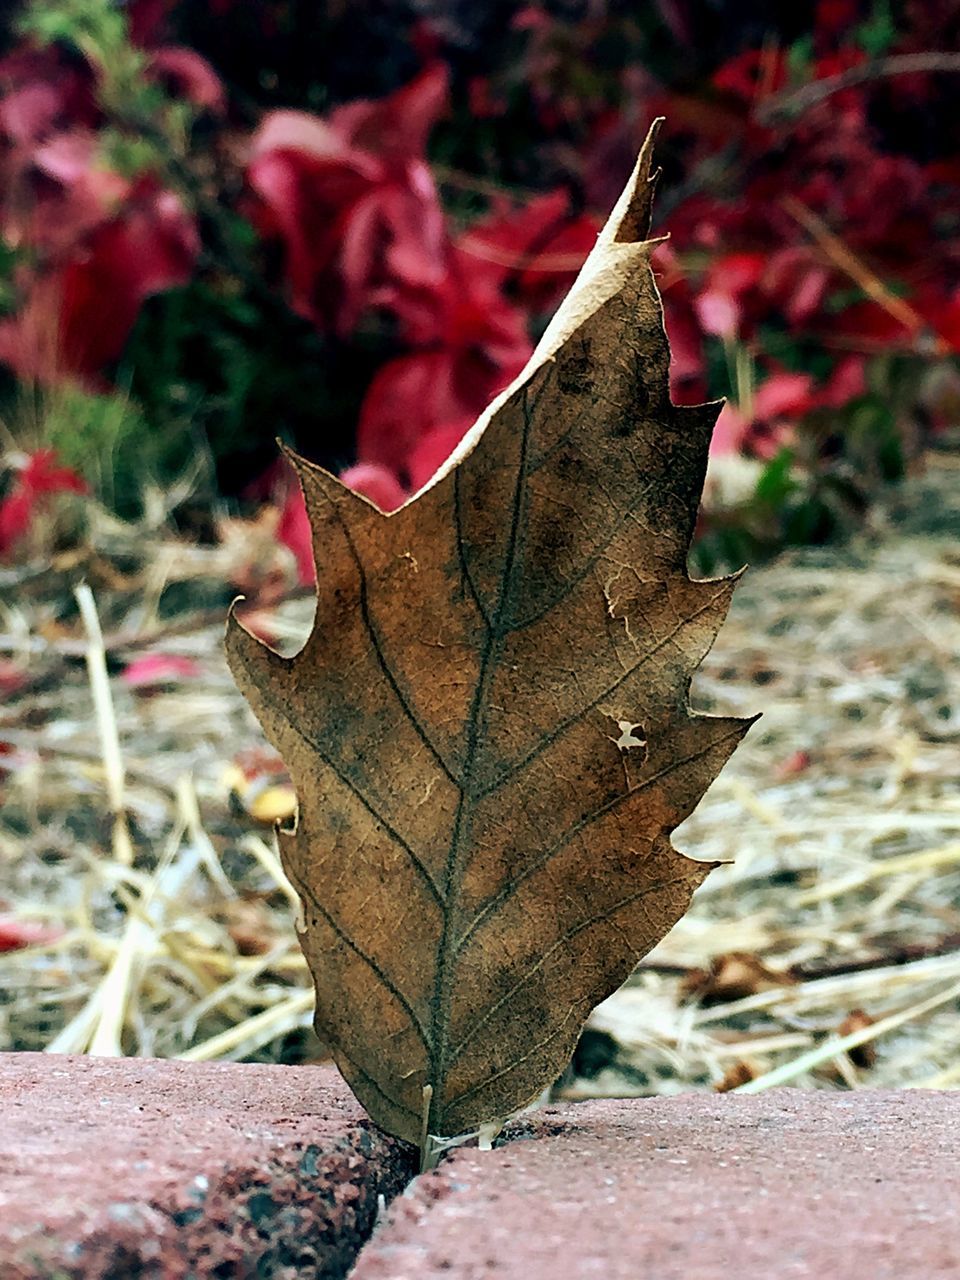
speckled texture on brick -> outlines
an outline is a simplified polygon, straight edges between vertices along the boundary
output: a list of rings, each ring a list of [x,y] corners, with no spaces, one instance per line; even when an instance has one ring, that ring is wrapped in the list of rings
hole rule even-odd
[[[325,1068],[0,1054],[0,1277],[5,1280],[316,1280],[343,1276],[373,1224],[380,1194],[388,1200],[406,1183],[413,1169],[411,1153],[373,1127],[334,1070]]]
[[[514,1130],[514,1138],[492,1153],[461,1149],[399,1196],[357,1261],[350,1280],[771,1280],[960,1280],[960,1094],[915,1091],[846,1093],[781,1090],[753,1097],[700,1095],[550,1108]]]

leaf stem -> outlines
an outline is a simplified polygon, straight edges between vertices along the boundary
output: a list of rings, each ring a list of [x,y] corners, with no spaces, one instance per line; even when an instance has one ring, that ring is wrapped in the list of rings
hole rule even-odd
[[[429,1083],[423,1086],[422,1095],[423,1099],[420,1138],[420,1173],[426,1172],[437,1166],[440,1149],[433,1141],[429,1132],[430,1115],[433,1093],[433,1085]]]

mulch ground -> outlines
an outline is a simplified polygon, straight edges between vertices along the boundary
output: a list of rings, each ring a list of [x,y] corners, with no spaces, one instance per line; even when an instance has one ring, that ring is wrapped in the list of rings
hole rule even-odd
[[[675,840],[696,858],[727,863],[711,875],[689,914],[618,993],[596,1010],[559,1097],[741,1087],[759,1091],[779,1082],[839,1089],[960,1083],[960,467],[957,451],[931,453],[925,469],[872,511],[862,532],[844,547],[795,551],[745,575],[721,638],[694,682],[694,703],[704,709],[764,716]],[[292,926],[296,903],[276,860],[270,825],[251,815],[283,801],[282,780],[262,772],[237,791],[224,775],[239,753],[260,744],[259,732],[231,682],[220,649],[233,547],[205,550],[176,541],[157,514],[135,530],[102,520],[86,552],[0,572],[0,922],[39,926],[40,944],[0,955],[0,1048],[297,1061],[320,1052],[309,1030],[311,996]],[[258,611],[257,624],[289,651],[309,628],[312,602],[301,596]],[[134,687],[122,677],[131,663],[153,653],[182,660],[159,682]],[[72,589],[83,579],[91,589],[79,602]]]

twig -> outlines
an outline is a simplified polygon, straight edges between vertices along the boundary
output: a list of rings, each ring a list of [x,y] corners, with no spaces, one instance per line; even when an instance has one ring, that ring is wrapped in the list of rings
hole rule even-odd
[[[891,951],[859,960],[851,960],[819,965],[811,964],[798,964],[790,967],[788,973],[798,980],[804,982],[906,965],[922,960],[944,956],[960,951],[960,933],[951,933],[933,943],[927,944],[906,944]]]
[[[492,245],[483,243],[479,238],[472,238],[468,235],[459,242],[459,249],[474,258],[510,269],[518,273],[537,272],[549,273],[578,271],[583,264],[586,254],[561,253],[532,255],[501,250]]]
[[[858,284],[865,294],[907,329],[914,338],[926,329],[926,322],[911,306],[892,292],[883,282],[840,238],[835,235],[821,218],[795,197],[786,195],[780,202],[785,211],[807,230],[823,251],[828,260]],[[946,348],[941,340],[937,338],[938,354],[946,354]]]
[[[491,199],[501,199],[505,196],[518,200],[530,201],[543,193],[535,188],[503,183],[496,180],[485,179],[454,167],[439,163],[431,163],[431,169],[435,177],[441,184],[482,195]]]
[[[949,955],[960,951],[960,933],[951,933],[929,944],[908,944],[865,958],[818,964],[797,963],[784,969],[784,978],[807,982],[911,964],[917,961]],[[685,978],[701,967],[654,960],[642,960],[634,972],[650,972],[666,977]]]
[[[875,80],[920,73],[955,73],[960,71],[960,53],[931,51],[892,56],[859,64],[835,75],[814,82],[794,91],[780,93],[765,99],[756,111],[756,117],[761,124],[772,124],[784,119],[795,118],[813,106],[842,90]]]
[[[87,1052],[100,1056],[123,1056],[122,1038],[139,972],[156,945],[164,911],[169,903],[179,903],[186,886],[202,861],[200,851],[189,846],[180,847],[186,829],[182,820],[172,834],[162,857],[138,900],[130,904],[125,928],[108,969],[86,1004],[47,1047],[46,1051],[53,1053]]]
[[[429,1130],[430,1115],[432,1105],[433,1087],[429,1082],[422,1087],[422,1109],[420,1139],[420,1173],[426,1172],[436,1167],[438,1152],[432,1145]]]

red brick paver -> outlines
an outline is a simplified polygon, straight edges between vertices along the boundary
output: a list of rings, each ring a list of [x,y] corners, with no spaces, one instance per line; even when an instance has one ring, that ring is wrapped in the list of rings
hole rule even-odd
[[[0,1054],[0,1280],[333,1280],[349,1273],[352,1280],[791,1280],[960,1280],[960,1095],[918,1092],[813,1093],[787,1090],[754,1097],[704,1095],[550,1108],[514,1127],[509,1141],[493,1153],[459,1150],[397,1198],[350,1273],[351,1260],[372,1226],[380,1194],[389,1199],[411,1174],[410,1153],[372,1128],[335,1073],[327,1069],[54,1057]]]
[[[0,1279],[5,1280],[303,1280],[342,1276],[373,1223],[380,1194],[388,1198],[404,1184],[411,1170],[409,1154],[372,1127],[336,1073],[327,1068],[61,1057],[0,1053]]]
[[[782,1090],[753,1097],[702,1095],[628,1102],[596,1102],[541,1112],[513,1139],[491,1154],[461,1149],[398,1198],[358,1260],[350,1280],[810,1280],[935,1280],[960,1278],[960,1094],[923,1092],[837,1093]]]

